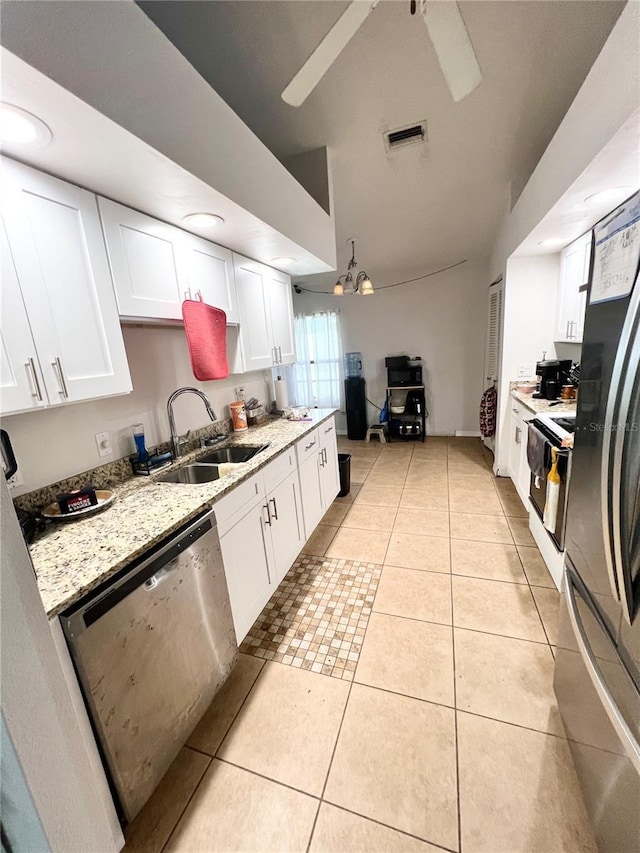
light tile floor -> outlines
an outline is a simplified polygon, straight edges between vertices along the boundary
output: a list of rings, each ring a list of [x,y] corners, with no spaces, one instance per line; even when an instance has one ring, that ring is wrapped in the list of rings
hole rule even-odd
[[[473,439],[430,439],[424,444],[369,445],[339,439],[340,449],[352,454],[352,490],[347,498],[337,499],[245,642],[238,666],[127,835],[128,853],[185,853],[311,851],[315,853],[436,853],[441,849],[464,853],[584,853],[596,850],[552,690],[553,657],[559,597],[528,531],[524,510],[509,480],[494,480],[481,443]]]

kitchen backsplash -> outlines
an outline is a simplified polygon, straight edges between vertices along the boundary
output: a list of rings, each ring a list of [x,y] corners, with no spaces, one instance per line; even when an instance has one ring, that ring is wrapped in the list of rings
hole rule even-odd
[[[129,456],[110,462],[24,494],[14,499],[15,506],[26,511],[37,512],[56,500],[58,494],[80,488],[89,484],[99,489],[112,488],[134,476]],[[223,420],[193,431],[182,449],[184,455],[199,448],[201,438],[230,434],[232,426],[230,420]],[[165,452],[171,449],[169,442],[164,442],[157,446],[148,449],[152,454]]]
[[[243,386],[246,398],[253,396],[262,401],[268,402],[268,385],[263,371],[231,376],[223,380],[201,383],[193,378],[183,327],[123,327],[124,338],[134,388],[131,394],[5,417],[1,425],[9,432],[23,483],[10,491],[13,499],[50,485],[86,477],[86,473],[129,464],[127,459],[135,450],[130,425],[143,422],[147,447],[157,447],[169,441],[170,437],[166,408],[167,399],[173,391],[182,386],[195,386],[207,394],[220,421],[229,419],[228,404],[236,399],[236,389]],[[212,428],[202,402],[196,395],[186,394],[177,399],[174,409],[178,433]],[[100,458],[94,435],[105,431],[109,432],[113,449],[111,457]]]

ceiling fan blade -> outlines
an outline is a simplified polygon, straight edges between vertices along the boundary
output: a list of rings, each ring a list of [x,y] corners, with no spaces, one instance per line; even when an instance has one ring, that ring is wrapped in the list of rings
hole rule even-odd
[[[482,74],[471,42],[457,3],[453,0],[425,0],[421,9],[427,29],[452,96],[456,102],[462,99],[477,87],[482,79]]]
[[[298,107],[303,103],[316,86],[338,56],[358,30],[375,6],[379,0],[353,0],[346,10],[297,73],[282,93],[281,98],[291,106]]]

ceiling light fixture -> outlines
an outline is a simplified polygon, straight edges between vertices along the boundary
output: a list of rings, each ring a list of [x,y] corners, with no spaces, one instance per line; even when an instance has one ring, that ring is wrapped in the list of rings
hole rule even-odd
[[[297,259],[290,257],[276,257],[271,259],[271,262],[275,264],[288,265],[295,262]]]
[[[546,247],[551,248],[555,247],[559,248],[565,246],[569,241],[565,238],[560,238],[557,237],[553,238],[548,238],[538,242],[537,245]]]
[[[589,205],[598,204],[621,202],[632,194],[633,188],[627,185],[622,185],[616,187],[604,189],[591,194],[584,199],[584,203]]]
[[[347,273],[340,276],[336,282],[333,289],[333,294],[337,296],[342,296],[345,292],[345,285],[352,287],[347,292],[363,295],[371,295],[375,292],[368,274],[364,271],[358,272],[354,279],[353,271],[357,268],[358,264],[355,258],[355,238],[351,238],[346,243],[351,243],[352,251],[352,256],[348,264]]]
[[[205,228],[216,227],[224,224],[225,220],[221,216],[210,213],[194,213],[183,216],[182,221],[192,226],[200,228]]]
[[[50,129],[41,119],[25,110],[14,105],[3,103],[0,106],[0,138],[3,144],[36,147],[41,147],[49,143],[53,137]]]

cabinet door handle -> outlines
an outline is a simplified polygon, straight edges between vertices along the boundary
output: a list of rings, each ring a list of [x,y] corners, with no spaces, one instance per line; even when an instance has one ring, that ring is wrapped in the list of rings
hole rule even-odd
[[[316,443],[316,441],[315,438],[312,442],[305,447],[305,451],[310,450]]]
[[[519,414],[520,410],[514,407],[513,406],[512,410],[515,414]]]
[[[330,426],[324,430],[324,433],[327,434],[333,430],[333,426]]]
[[[268,502],[273,504],[273,516],[277,521],[278,519],[277,505],[275,497],[268,500],[270,501]]]
[[[33,357],[29,357],[28,361],[25,364],[28,373],[30,373],[34,389],[32,392],[32,396],[36,398],[39,402],[43,402],[43,398],[39,381]]]
[[[515,443],[520,445],[521,441],[521,428],[517,426],[515,428]]]
[[[51,364],[55,372],[56,372],[61,389],[58,393],[67,399],[69,398],[68,388],[66,382],[63,369],[60,358],[57,355],[55,359]]]
[[[199,301],[203,301],[201,290],[197,290],[196,292],[196,296]]]
[[[279,346],[277,347],[278,353],[278,363],[281,364],[282,364],[282,358],[281,347]]]
[[[272,522],[271,521],[271,517],[269,511],[268,504],[266,504],[262,506],[262,510],[266,510],[266,519],[262,518],[267,525],[271,526]]]
[[[188,288],[188,289],[184,291],[184,299],[187,300],[192,300],[192,295],[191,288]]]
[[[272,347],[272,362],[275,366],[277,364],[276,349],[275,347]]]
[[[324,458],[324,449],[322,449],[319,454],[319,461],[320,467],[324,468],[325,467]]]

